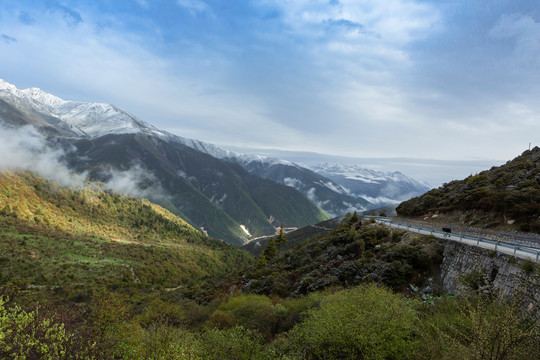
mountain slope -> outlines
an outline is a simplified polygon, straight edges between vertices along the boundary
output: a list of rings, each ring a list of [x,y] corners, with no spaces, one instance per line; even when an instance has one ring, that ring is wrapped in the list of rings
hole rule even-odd
[[[166,210],[145,200],[104,192],[98,184],[89,184],[80,190],[71,190],[27,172],[2,172],[0,176],[0,251],[0,282],[5,279],[20,285],[52,286],[69,285],[117,284],[145,286],[176,286],[195,283],[207,277],[227,274],[238,265],[247,265],[252,261],[245,253],[219,241],[209,238]]]
[[[350,191],[329,179],[322,176],[308,169],[292,163],[273,161],[270,159],[245,160],[240,159],[236,160],[247,170],[251,173],[272,181],[292,187],[296,189],[305,195],[327,213],[331,216],[337,216],[346,214],[347,212],[362,211],[370,207],[371,204],[366,200],[360,197],[351,196]]]
[[[275,233],[274,225],[283,224],[296,227],[307,225],[314,219],[325,218],[324,214],[300,194],[288,188],[249,174],[240,167],[224,162],[180,144],[167,142],[157,137],[140,134],[125,134],[123,135],[109,135],[90,140],[79,140],[73,143],[78,150],[70,156],[70,164],[79,171],[90,170],[91,176],[106,182],[110,176],[107,167],[126,171],[138,163],[156,179],[147,186],[155,186],[158,182],[164,191],[166,199],[198,227],[204,227],[210,235],[228,240],[237,245],[248,236],[239,225],[243,225],[255,236]],[[153,200],[158,201],[164,196],[156,189],[148,194]],[[277,224],[273,225],[267,220],[272,216]]]
[[[503,165],[468,177],[463,180],[450,182],[421,196],[402,203],[397,208],[398,215],[407,216],[421,216],[436,213],[448,213],[457,212],[465,216],[462,221],[473,222],[480,222],[488,226],[518,225],[521,230],[528,231],[540,232],[540,221],[538,217],[540,213],[540,148],[535,147]]]
[[[252,235],[257,236],[275,233],[275,226],[300,227],[326,219],[326,215],[302,194],[289,188],[251,175],[239,166],[213,157],[183,145],[187,140],[159,130],[112,105],[66,101],[37,89],[20,90],[4,81],[0,81],[0,119],[13,126],[33,125],[49,137],[50,143],[60,141],[63,145],[71,167],[81,173],[89,173],[92,177],[108,183],[113,182],[135,192],[167,206],[176,213],[213,236],[240,246]]]
[[[255,293],[264,294],[277,294],[281,296],[296,296],[335,286],[353,286],[361,283],[372,282],[390,287],[397,291],[405,290],[409,284],[424,285],[432,275],[431,270],[437,268],[441,258],[441,250],[437,244],[427,237],[412,239],[401,230],[392,230],[380,225],[356,220],[349,215],[334,229],[318,234],[308,228],[289,249],[280,250],[276,255],[258,263],[256,268],[249,275],[250,290]],[[330,224],[329,229],[336,225]]]
[[[364,198],[373,203],[380,206],[390,204],[397,204],[412,197],[421,195],[430,189],[428,186],[406,176],[399,172],[388,173],[367,169],[355,165],[331,164],[326,164],[314,165],[310,168],[315,172],[332,180],[343,187],[350,190],[351,195]]]

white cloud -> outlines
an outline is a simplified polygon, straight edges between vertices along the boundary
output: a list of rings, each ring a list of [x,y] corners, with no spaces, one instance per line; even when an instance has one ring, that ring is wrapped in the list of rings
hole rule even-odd
[[[193,14],[199,13],[210,12],[210,8],[207,3],[201,0],[177,0],[177,3],[181,6],[187,9]]]
[[[69,170],[62,160],[65,154],[63,150],[51,148],[46,142],[42,135],[39,134],[36,129],[30,126],[26,126],[18,129],[11,128],[0,125],[0,154],[4,154],[0,158],[0,171],[11,170],[26,170],[35,172],[40,175],[64,185],[79,188],[83,187],[86,179],[86,175],[79,175],[75,174]]]
[[[435,7],[425,3],[407,0],[392,0],[384,1],[362,0],[341,0],[337,5],[325,0],[259,0],[262,5],[278,7],[283,15],[283,20],[288,26],[292,34],[319,40],[323,45],[330,44],[329,51],[347,49],[347,53],[370,55],[363,50],[381,47],[399,49],[411,42],[432,34],[441,16]],[[380,56],[391,54],[396,50],[378,50]],[[339,32],[335,30],[341,28]]]
[[[507,14],[500,17],[497,23],[488,33],[495,39],[515,39],[515,56],[522,58],[540,60],[540,23],[535,21],[531,16],[519,14]]]
[[[79,189],[84,187],[88,181],[87,173],[78,174],[69,169],[64,160],[67,152],[60,147],[52,146],[33,126],[25,126],[18,128],[14,128],[3,125],[0,117],[0,154],[10,155],[0,157],[0,172],[22,170],[35,172],[39,175],[64,186]],[[154,199],[161,199],[167,196],[159,181],[154,175],[137,164],[124,171],[108,168],[101,171],[107,179],[104,188],[123,194]]]
[[[103,174],[108,178],[105,184],[104,188],[120,193],[144,198],[157,199],[166,198],[166,193],[159,181],[154,174],[146,170],[139,164],[134,164],[127,170],[119,170],[109,167],[103,170]]]

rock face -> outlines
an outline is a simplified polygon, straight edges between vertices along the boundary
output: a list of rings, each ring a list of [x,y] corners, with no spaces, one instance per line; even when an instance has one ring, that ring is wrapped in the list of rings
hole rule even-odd
[[[482,288],[489,284],[503,297],[510,298],[516,296],[521,299],[525,308],[534,307],[536,312],[540,312],[539,306],[540,302],[540,279],[538,265],[525,264],[526,260],[517,259],[505,254],[491,252],[487,250],[449,241],[445,246],[443,261],[441,265],[441,275],[443,291],[458,294],[464,290],[464,283]],[[484,292],[488,291],[487,286]]]

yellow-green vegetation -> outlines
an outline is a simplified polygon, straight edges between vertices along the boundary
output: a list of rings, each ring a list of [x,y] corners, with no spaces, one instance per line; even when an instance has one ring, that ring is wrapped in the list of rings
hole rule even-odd
[[[506,303],[491,295],[475,294],[468,298],[432,298],[424,302],[399,293],[410,284],[422,284],[441,256],[437,244],[430,237],[416,238],[377,224],[363,223],[355,216],[348,216],[335,231],[300,243],[287,250],[276,248],[276,255],[258,266],[247,253],[205,236],[168,212],[148,202],[104,192],[97,187],[75,190],[61,188],[29,173],[17,173],[0,176],[3,215],[0,221],[0,359],[136,359],[250,359],[527,359],[540,358],[538,312],[524,310],[519,303]],[[246,266],[251,266],[253,277],[237,282]],[[239,291],[249,279],[253,293]]]
[[[118,284],[125,285],[172,287],[195,283],[204,279],[234,272],[252,261],[249,255],[217,240],[209,238],[166,210],[145,200],[102,191],[97,184],[90,184],[83,189],[77,190],[68,189],[26,172],[0,174],[0,265],[0,281],[13,283],[19,286],[85,286]]]
[[[413,353],[413,332],[416,315],[414,308],[415,303],[398,294],[394,294],[387,289],[370,284],[332,294],[323,299],[319,307],[309,311],[307,319],[296,327],[290,334],[294,346],[303,358],[319,359],[410,359]]]
[[[485,219],[482,225],[491,227],[500,226],[506,226],[508,220],[513,220],[520,230],[525,231],[540,232],[540,221],[537,217],[540,213],[540,148],[536,147],[526,151],[520,156],[499,167],[495,167],[475,175],[470,176],[463,180],[450,182],[421,196],[402,203],[396,209],[399,215],[408,216],[419,216],[434,212],[445,213],[460,212],[469,216],[463,220],[469,222],[478,222],[480,219],[475,219],[474,212],[480,212]]]
[[[370,284],[345,289],[335,289],[287,299],[238,293],[216,298],[205,306],[189,300],[156,294],[153,304],[147,307],[126,302],[124,297],[113,293],[94,292],[91,300],[76,307],[62,305],[40,307],[36,310],[24,310],[12,303],[0,302],[0,356],[4,358],[25,359],[269,359],[485,359],[536,359],[540,357],[538,320],[517,306],[476,294],[463,299],[448,298],[435,299],[431,304],[409,299],[386,288]],[[166,314],[176,314],[173,319]]]
[[[97,183],[90,183],[83,189],[75,190],[64,187],[27,172],[9,173],[5,172],[0,175],[0,215],[17,219],[30,225],[37,224],[47,228],[124,243],[183,243],[187,241],[194,242],[204,242],[205,237],[181,219],[159,206],[142,199],[120,195],[103,191]]]
[[[540,329],[538,315],[531,314],[531,309],[524,310],[516,297],[511,303],[488,296],[481,296],[469,294],[459,299],[440,299],[434,307],[428,308],[420,315],[418,325],[418,336],[416,348],[416,359],[491,359],[495,360],[512,359],[540,359]]]

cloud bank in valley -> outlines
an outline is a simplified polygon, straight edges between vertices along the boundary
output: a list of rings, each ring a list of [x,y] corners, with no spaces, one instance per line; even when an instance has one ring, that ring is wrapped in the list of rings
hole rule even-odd
[[[0,171],[11,170],[23,170],[32,171],[46,178],[68,187],[82,188],[85,184],[86,178],[86,174],[78,175],[69,170],[63,160],[65,153],[62,149],[58,148],[55,149],[48,145],[44,137],[32,126],[25,126],[17,129],[0,125],[0,154],[4,154],[0,157]]]
[[[0,158],[0,172],[22,170],[34,172],[41,176],[67,187],[78,189],[83,188],[89,180],[87,173],[78,174],[69,169],[65,161],[66,150],[51,144],[32,126],[26,126],[15,128],[0,124],[0,154],[4,154]],[[108,167],[102,170],[102,174],[106,181],[103,186],[104,189],[127,195],[149,198],[156,197],[166,197],[165,192],[154,175],[144,169],[140,165],[134,164],[130,169],[123,171]]]

